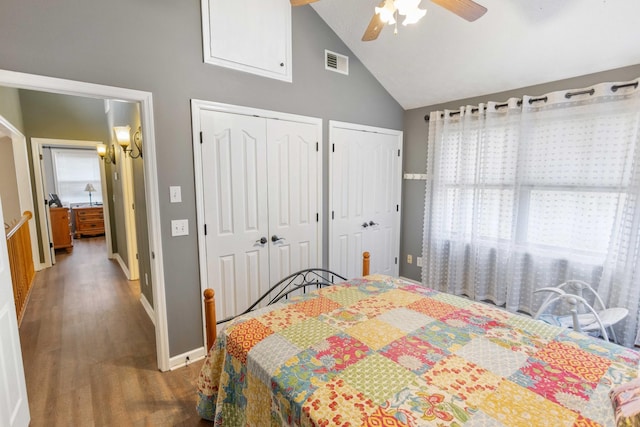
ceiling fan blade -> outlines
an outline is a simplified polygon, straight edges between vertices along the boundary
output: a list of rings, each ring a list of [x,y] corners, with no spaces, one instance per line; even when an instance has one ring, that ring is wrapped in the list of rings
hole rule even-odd
[[[319,0],[290,0],[291,5],[294,6],[302,6]]]
[[[457,15],[470,22],[475,21],[486,13],[487,9],[483,6],[471,0],[432,0],[432,1]]]
[[[371,20],[362,37],[362,41],[371,41],[377,39],[381,31],[385,24],[380,18],[380,15],[375,12]],[[381,8],[384,4],[384,0],[383,1],[380,6]]]

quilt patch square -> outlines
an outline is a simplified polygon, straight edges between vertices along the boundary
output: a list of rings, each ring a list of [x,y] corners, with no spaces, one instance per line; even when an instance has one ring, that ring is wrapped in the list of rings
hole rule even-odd
[[[349,426],[353,427],[362,425],[367,416],[375,411],[376,406],[372,400],[340,378],[337,378],[325,384],[313,393],[302,406],[302,425],[315,426]]]
[[[455,329],[448,325],[439,321],[435,321],[415,331],[411,334],[422,340],[429,342],[433,346],[451,353],[455,353],[468,343],[472,339],[467,332]]]
[[[497,327],[488,331],[484,336],[484,338],[501,347],[514,352],[524,353],[528,356],[532,356],[541,348],[548,343],[548,340],[538,336],[529,334],[528,332],[517,328],[501,327]]]
[[[375,295],[362,300],[351,306],[352,309],[357,311],[365,315],[370,318],[374,318],[384,313],[397,308],[397,305],[391,301],[383,298],[379,295]]]
[[[405,333],[399,329],[392,326],[378,319],[370,319],[345,330],[345,332],[364,343],[372,349],[377,350],[385,346],[391,342],[405,335]]]
[[[504,323],[508,321],[512,317],[516,315],[511,313],[503,309],[487,304],[479,302],[473,302],[467,306],[466,309],[477,315],[488,317],[497,321]]]
[[[400,391],[406,384],[417,380],[419,377],[392,361],[378,354],[372,354],[347,368],[336,377],[342,379],[353,388],[362,392],[376,404],[380,404]]]
[[[459,310],[460,308],[444,302],[442,302],[430,297],[425,297],[410,304],[406,307],[418,312],[422,313],[435,319],[440,319],[455,311]]]
[[[428,384],[433,384],[446,391],[461,398],[471,407],[478,407],[489,395],[495,391],[498,386],[504,379],[471,362],[455,355],[451,355],[437,362],[434,367],[422,376]]]
[[[371,353],[370,349],[363,343],[352,337],[342,334],[338,334],[330,337],[314,346],[316,353],[315,357],[320,360],[327,372],[338,373],[355,363],[364,358]]]
[[[423,296],[408,292],[401,289],[394,289],[380,295],[380,298],[388,300],[393,303],[397,307],[403,307],[421,299]]]
[[[297,323],[279,332],[279,334],[301,349],[307,348],[339,332],[336,328],[326,324],[315,318],[309,318],[299,323]]]
[[[476,334],[483,335],[489,330],[503,325],[503,324],[495,320],[479,314],[474,313],[465,309],[462,309],[449,313],[441,318],[440,320],[445,323],[456,328],[464,328]]]
[[[453,295],[448,293],[441,292],[437,292],[436,294],[431,297],[434,299],[440,301],[459,308],[465,308],[474,303],[475,302],[471,300],[460,296]]]
[[[349,308],[339,308],[331,312],[321,315],[320,317],[322,321],[339,329],[344,330],[356,325],[361,322],[365,321],[369,318],[367,316]]]
[[[275,374],[277,368],[300,352],[300,349],[278,334],[273,334],[255,345],[251,350],[247,358],[247,370],[255,375],[265,384],[270,384],[271,377]]]
[[[433,366],[440,360],[448,355],[448,351],[433,346],[428,342],[414,335],[409,335],[392,342],[381,350],[380,354],[392,360],[401,366],[419,375],[423,374]]]
[[[552,367],[544,361],[533,359],[529,359],[522,368],[508,378],[515,383],[532,391],[567,408],[579,411],[586,405],[592,392],[596,389],[597,384],[588,382],[581,378],[569,372],[562,371]]]
[[[382,314],[376,318],[399,329],[406,332],[411,332],[420,328],[436,320],[419,312],[402,307],[403,308],[398,308]]]
[[[233,328],[229,334],[229,338],[227,341],[227,350],[229,354],[235,357],[243,363],[245,363],[247,358],[247,353],[258,343],[266,337],[274,333],[273,331],[254,318],[247,321],[233,326]]]
[[[482,337],[477,337],[455,354],[470,361],[500,377],[508,377],[519,369],[527,359],[527,355],[523,353],[518,353],[510,351],[489,341]]]
[[[585,351],[575,346],[554,341],[536,353],[535,357],[546,362],[555,367],[572,373],[592,383],[597,383],[607,371],[612,362],[604,358]]]
[[[341,305],[330,299],[321,296],[301,302],[293,304],[291,308],[305,314],[310,317],[315,317],[321,314],[329,312],[334,310],[340,307]]]
[[[480,408],[490,416],[507,425],[517,427],[529,427],[533,425],[548,426],[571,426],[578,417],[576,413],[544,398],[537,394],[510,381],[505,380],[498,386],[497,390],[483,401]]]
[[[513,315],[506,323],[516,328],[526,331],[530,334],[539,336],[549,341],[553,340],[558,335],[564,330],[557,326],[551,325],[540,320],[536,320],[520,315]]]
[[[271,381],[271,388],[278,400],[289,401],[294,402],[298,407],[319,387],[330,380],[333,375],[329,373],[321,361],[315,357],[316,353],[314,349],[308,349],[286,361],[285,364],[277,369]],[[286,407],[281,407],[281,412],[286,413]],[[300,414],[294,414],[293,416],[299,418]]]
[[[278,332],[296,323],[301,322],[309,317],[309,316],[304,313],[294,309],[291,305],[284,308],[270,312],[260,317],[259,321],[267,327],[275,332]]]
[[[450,394],[434,385],[428,383],[421,379],[417,380],[409,384],[381,405],[385,413],[410,426],[420,426],[427,425],[457,427],[467,422],[472,416],[476,410],[458,397]]]
[[[364,299],[368,298],[370,294],[362,292],[359,288],[355,287],[339,288],[341,287],[330,287],[327,289],[333,288],[338,290],[331,293],[324,294],[325,297],[339,304],[344,307],[348,307]]]
[[[270,396],[270,388],[259,379],[248,372],[247,375],[247,388],[245,392],[247,397],[246,416],[246,423],[249,425],[260,425],[262,421],[270,418],[271,399]]]

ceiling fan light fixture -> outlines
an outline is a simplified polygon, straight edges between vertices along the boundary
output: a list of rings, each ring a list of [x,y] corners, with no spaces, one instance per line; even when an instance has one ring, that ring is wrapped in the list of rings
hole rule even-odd
[[[394,16],[396,9],[394,5],[393,0],[386,0],[383,7],[375,7],[375,13],[379,15],[380,19],[383,23],[393,25],[396,21]]]
[[[397,10],[399,14],[406,16],[412,13],[416,10],[419,10],[418,7],[421,1],[422,0],[394,0],[393,3],[394,6]]]
[[[402,24],[405,26],[411,24],[417,23],[420,19],[426,15],[426,9],[422,9],[416,8],[415,9],[406,14],[406,16]]]

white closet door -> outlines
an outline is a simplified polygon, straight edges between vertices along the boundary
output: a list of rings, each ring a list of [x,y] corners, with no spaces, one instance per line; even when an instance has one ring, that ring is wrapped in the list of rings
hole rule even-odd
[[[216,310],[220,319],[240,313],[269,288],[268,227],[266,139],[266,124],[263,118],[202,110],[201,114],[203,179],[205,222],[207,226],[206,243],[207,273],[208,283],[216,293]],[[260,243],[260,238],[265,238],[265,243]]]
[[[330,126],[332,149],[330,157],[330,197],[331,201],[330,262],[330,269],[348,277],[357,277],[362,275],[362,253],[369,250],[371,257],[371,272],[397,276],[399,271],[398,265],[399,249],[399,212],[401,185],[401,158],[399,154],[402,141],[402,132],[393,131],[387,133],[364,130],[375,128],[345,124],[336,124],[332,122]]]
[[[22,357],[12,285],[6,240],[3,234],[0,240],[0,379],[0,425],[11,427],[25,427],[29,425],[30,418]],[[2,206],[0,201],[0,222],[3,222]]]
[[[319,154],[316,150],[318,138],[316,125],[282,120],[268,120],[267,125],[268,176],[270,267],[271,282],[274,283],[294,272],[307,268],[320,267],[318,245],[318,184],[319,176],[317,159]]]

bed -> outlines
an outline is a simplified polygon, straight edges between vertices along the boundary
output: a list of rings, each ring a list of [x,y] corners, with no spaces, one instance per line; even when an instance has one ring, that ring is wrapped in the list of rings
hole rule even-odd
[[[234,319],[219,333],[203,364],[198,380],[198,412],[202,418],[215,421],[216,425],[385,426],[501,426],[576,426],[615,425],[609,391],[615,386],[628,383],[637,377],[640,355],[633,350],[508,312],[492,306],[435,291],[417,284],[385,276],[370,275],[330,286],[324,286],[253,311]]]

